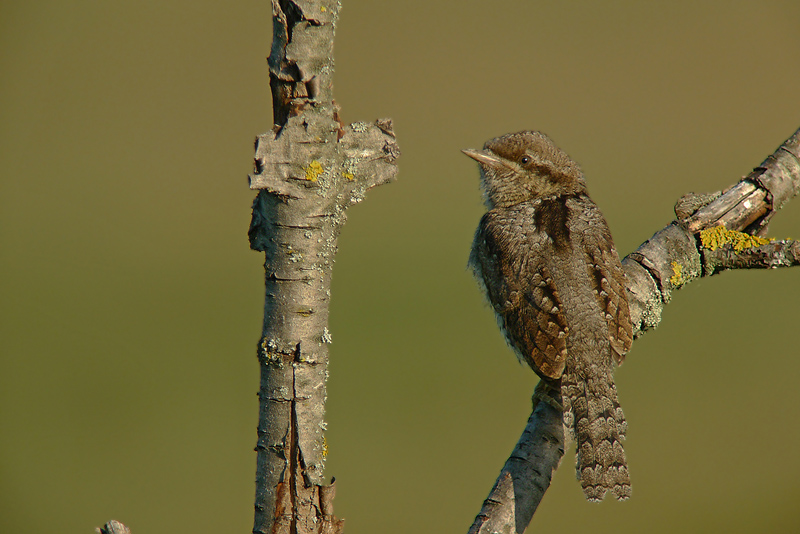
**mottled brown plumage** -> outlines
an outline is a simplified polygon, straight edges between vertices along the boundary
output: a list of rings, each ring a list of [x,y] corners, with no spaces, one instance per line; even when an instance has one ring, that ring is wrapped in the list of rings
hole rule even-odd
[[[623,272],[605,219],[587,194],[581,168],[541,132],[525,131],[489,140],[481,151],[464,150],[481,165],[481,181],[488,211],[481,220],[471,249],[470,264],[495,312],[509,346],[544,380],[562,391],[565,427],[577,442],[577,473],[587,500],[600,501],[609,490],[620,500],[630,497],[630,482],[622,443],[627,428],[613,379],[613,362],[621,363],[633,339]]]

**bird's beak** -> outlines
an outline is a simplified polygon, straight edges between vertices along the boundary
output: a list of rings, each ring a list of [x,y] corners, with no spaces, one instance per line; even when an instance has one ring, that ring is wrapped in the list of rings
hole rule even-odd
[[[469,157],[479,162],[480,164],[496,168],[502,165],[502,160],[489,151],[483,150],[466,149],[461,151]]]

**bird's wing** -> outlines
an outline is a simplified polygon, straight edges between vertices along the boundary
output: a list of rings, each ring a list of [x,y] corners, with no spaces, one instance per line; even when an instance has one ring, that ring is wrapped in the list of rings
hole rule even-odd
[[[630,349],[633,338],[633,331],[626,292],[626,279],[607,224],[595,206],[594,209],[584,211],[592,220],[583,236],[585,250],[587,254],[591,271],[590,276],[595,292],[598,304],[605,315],[613,357],[617,364],[621,364],[626,352]]]
[[[525,360],[540,376],[555,379],[560,378],[564,370],[567,353],[566,341],[568,330],[566,319],[562,311],[557,288],[552,277],[546,259],[553,254],[552,240],[543,232],[513,233],[507,229],[515,227],[513,221],[501,220],[504,215],[491,211],[484,215],[475,236],[470,262],[476,276],[483,285],[488,299],[495,311],[508,343],[514,348],[520,358]],[[531,252],[537,255],[537,261],[532,262]]]

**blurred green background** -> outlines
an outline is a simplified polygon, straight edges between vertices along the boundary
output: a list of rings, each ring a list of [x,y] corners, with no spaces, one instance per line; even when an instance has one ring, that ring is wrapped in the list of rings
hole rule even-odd
[[[3,2],[0,6],[0,258],[2,262],[0,407],[0,533],[88,532],[112,517],[130,524],[135,534],[249,532],[252,524],[258,373],[255,351],[262,318],[263,256],[248,249],[253,138],[272,127],[267,67],[271,30],[269,2],[152,1],[78,2]],[[623,256],[671,220],[674,201],[688,191],[705,192],[726,187],[750,171],[800,126],[800,4],[796,0],[747,2],[597,2],[344,0],[336,43],[336,96],[346,122],[392,116],[402,152],[398,182],[370,191],[367,201],[350,209],[334,273],[327,475],[337,476],[336,511],[351,533],[466,532],[524,424],[536,376],[515,362],[465,265],[474,229],[482,212],[476,165],[459,151],[497,135],[522,129],[542,129],[583,166],[593,198],[605,213]],[[727,273],[692,284],[676,294],[659,329],[638,340],[616,379],[630,427],[627,447],[634,487],[630,502],[585,503],[573,475],[574,454],[568,453],[532,524],[533,531],[650,532],[799,532],[800,404],[797,335],[800,270]],[[793,201],[773,220],[771,235],[800,237],[800,200]]]

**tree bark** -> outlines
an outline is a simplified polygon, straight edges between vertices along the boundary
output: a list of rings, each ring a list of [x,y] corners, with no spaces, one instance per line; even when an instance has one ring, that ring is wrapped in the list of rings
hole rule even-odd
[[[780,208],[800,191],[800,129],[745,178],[724,192],[707,195],[688,195],[679,200],[675,208],[677,218],[621,261],[626,274],[630,309],[636,338],[659,325],[664,306],[670,301],[672,292],[698,278],[737,268],[772,268],[798,265],[800,261],[800,242],[791,240],[777,241],[762,238],[771,219]],[[560,407],[560,392],[545,389],[540,384],[533,396],[533,410],[521,437],[470,529],[469,534],[524,532],[535,512],[563,455],[565,447]]]
[[[250,188],[260,190],[254,202],[249,236],[252,249],[265,252],[266,289],[263,330],[257,351],[261,370],[254,533],[341,533],[344,523],[333,515],[334,485],[325,485],[323,472],[326,453],[324,412],[330,333],[327,327],[331,274],[339,233],[347,207],[362,200],[367,189],[393,180],[399,153],[390,119],[342,126],[332,94],[333,40],[339,2],[328,0],[273,0],[273,42],[269,62],[275,128],[256,139],[255,172],[250,178]]]

